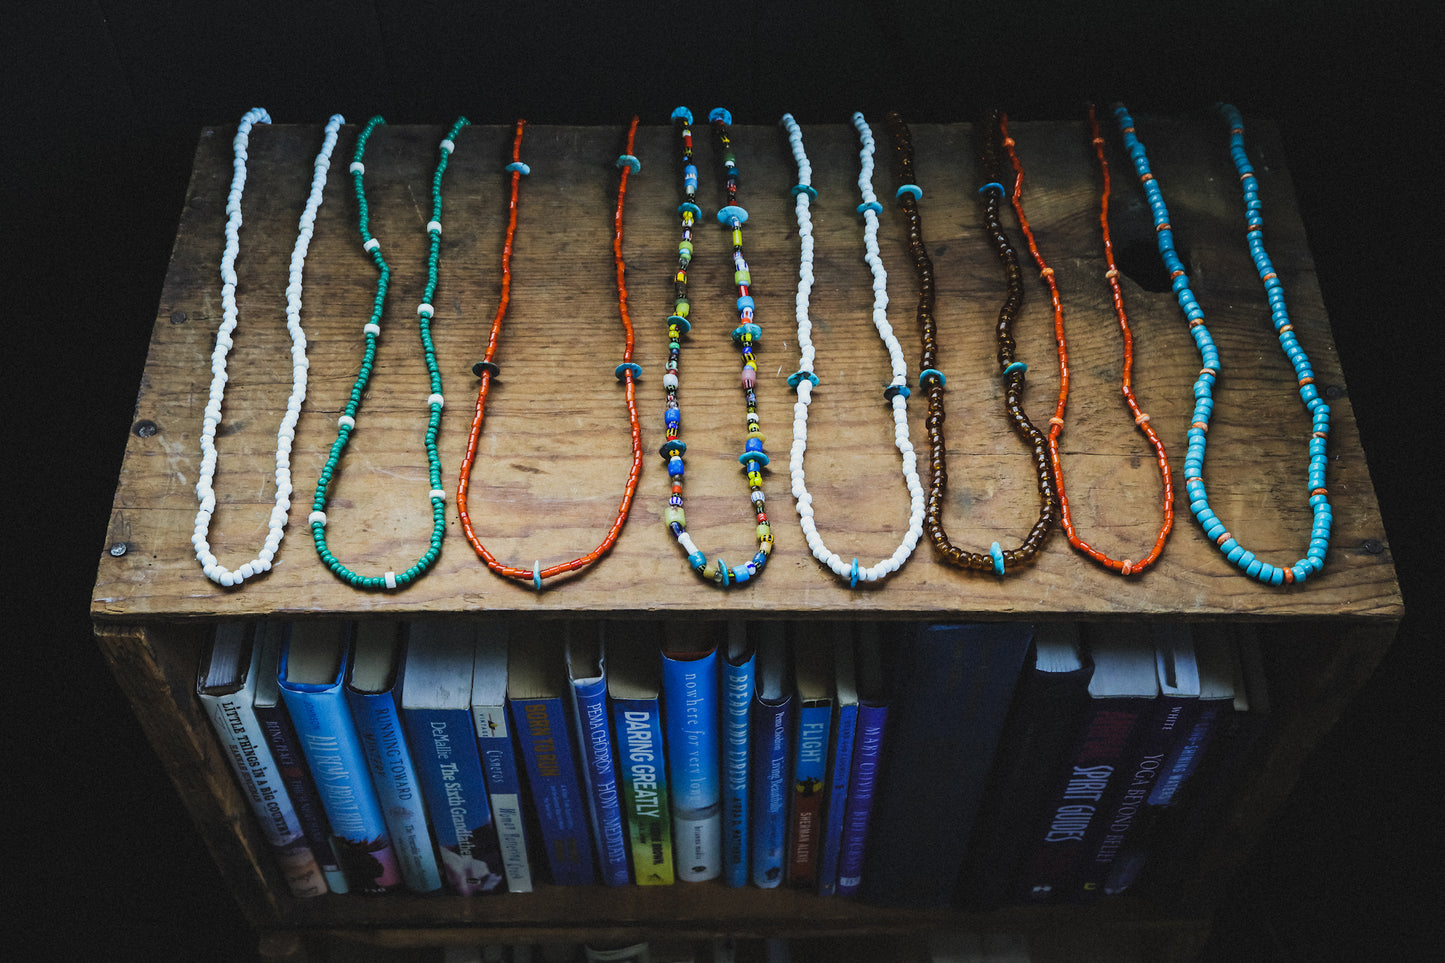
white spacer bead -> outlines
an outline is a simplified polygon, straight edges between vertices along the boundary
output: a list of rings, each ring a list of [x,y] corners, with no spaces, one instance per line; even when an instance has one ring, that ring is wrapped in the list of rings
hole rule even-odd
[[[348,168],[349,172],[353,174],[364,174],[365,168],[363,163],[359,161],[353,161]]]
[[[381,332],[380,326],[375,323],[370,322],[363,327],[364,334],[375,336],[379,336]]]
[[[367,240],[363,245],[363,250],[370,252],[380,249],[380,241],[374,237]]]
[[[445,152],[450,153],[454,151],[455,147],[454,141],[449,138],[446,138],[441,141],[439,145],[440,149]]]
[[[440,222],[436,220],[431,220],[426,226],[426,232],[430,233],[434,232],[438,234],[442,233],[442,226]]]
[[[444,404],[444,398],[442,394],[434,393],[428,396],[427,402],[429,406],[434,406],[440,409]]]
[[[418,315],[430,318],[434,316],[434,307],[429,303],[424,302],[418,305],[417,310]]]
[[[325,512],[321,511],[313,511],[308,516],[308,525],[313,527],[319,524],[324,527],[327,522],[327,517]]]
[[[337,422],[338,428],[355,428],[355,422],[353,417],[348,415],[343,415],[339,417]]]
[[[390,571],[384,572],[384,577],[386,588],[391,589],[397,588],[396,576],[394,572]]]
[[[434,499],[440,499],[444,501],[446,497],[446,491],[441,489],[432,489],[429,493],[429,498]]]

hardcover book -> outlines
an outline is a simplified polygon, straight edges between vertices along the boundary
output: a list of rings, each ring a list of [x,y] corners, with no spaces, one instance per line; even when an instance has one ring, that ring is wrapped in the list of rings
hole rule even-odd
[[[750,781],[752,799],[751,880],[759,888],[777,888],[784,878],[787,837],[793,696],[790,653],[783,622],[765,622],[760,625],[755,674],[755,693],[752,712],[752,745],[753,763]]]
[[[442,884],[421,788],[401,719],[397,684],[403,646],[399,624],[388,621],[367,621],[356,624],[353,636],[353,654],[348,673],[346,695],[406,887],[416,893],[438,890]]]
[[[297,734],[281,699],[278,682],[279,664],[289,625],[279,621],[263,621],[256,625],[255,640],[261,651],[253,700],[253,707],[305,835],[332,893],[344,894],[349,890],[332,845],[331,833],[319,796],[304,759]]]
[[[834,657],[833,661],[835,706],[828,756],[828,780],[821,834],[818,881],[820,895],[834,895],[838,887],[838,870],[841,851],[843,819],[849,792],[852,763],[859,711],[859,701],[855,678],[854,627],[849,623],[838,623],[833,636]]]
[[[660,645],[651,622],[605,623],[609,659],[608,686],[617,743],[623,806],[630,844],[633,879],[639,885],[671,885],[674,881],[671,811],[660,702],[661,682]]]
[[[1086,635],[1087,650],[1095,668],[1089,683],[1089,700],[1081,726],[1059,772],[1053,778],[1038,822],[1032,828],[1021,873],[1015,883],[1017,898],[1028,903],[1054,902],[1078,897],[1084,861],[1088,858],[1090,843],[1097,838],[1113,789],[1118,785],[1122,765],[1141,720],[1150,711],[1160,693],[1153,641],[1146,626],[1130,623],[1120,623]]]
[[[333,834],[333,845],[350,891],[373,894],[395,889],[403,880],[343,688],[351,653],[351,627],[347,622],[310,620],[294,622],[282,653],[278,677],[282,698],[291,718]]]
[[[709,634],[702,640],[695,635],[687,641],[666,640],[662,657],[663,691],[662,704],[666,748],[673,805],[673,833],[676,871],[679,878],[690,882],[714,879],[721,874],[721,837],[722,827],[719,761],[719,694],[720,680],[716,639]],[[692,648],[701,642],[706,647]]]
[[[883,661],[883,630],[877,623],[867,622],[858,624],[855,651],[855,679],[858,702],[856,732],[839,848],[837,896],[855,896],[860,886],[887,727],[888,709],[886,682]]]
[[[811,888],[818,885],[824,802],[826,790],[828,751],[833,709],[833,651],[832,636],[838,629],[835,623],[808,622],[794,625],[794,669],[796,720],[791,759],[789,818],[786,878],[789,886]]]
[[[1052,622],[1036,625],[1034,640],[1009,713],[959,888],[959,901],[967,906],[994,907],[1011,901],[1022,861],[1032,847],[1032,829],[1039,821],[1052,786],[1076,740],[1089,700],[1088,684],[1094,668],[1084,655],[1077,624],[1070,622]]]
[[[1027,623],[990,623],[986,624],[924,624],[894,649],[889,751],[866,860],[861,896],[876,905],[943,906],[951,899],[1033,629]],[[931,831],[935,827],[948,827],[946,832]]]
[[[750,712],[755,686],[755,648],[749,637],[749,625],[741,619],[731,619],[728,625],[727,647],[722,666],[722,759],[723,879],[728,886],[739,887],[746,885],[749,874],[750,803],[749,784],[750,752]]]
[[[608,712],[606,659],[599,624],[590,621],[570,622],[566,628],[568,676],[582,771],[587,792],[591,825],[602,882],[610,886],[626,885],[629,881],[627,835],[622,816],[614,757],[613,735]]]
[[[506,704],[508,656],[508,626],[494,619],[477,627],[477,652],[474,667],[471,709],[478,750],[486,780],[488,797],[497,834],[508,891],[515,893],[531,892],[533,888],[520,777]]]
[[[196,692],[210,723],[224,746],[229,763],[293,896],[306,897],[324,894],[328,887],[253,708],[253,698],[263,655],[250,626],[229,622],[218,625],[199,662]]]
[[[509,653],[508,703],[526,776],[527,787],[552,883],[559,885],[590,885],[596,881],[587,805],[568,718],[568,687],[565,664],[565,641],[555,627],[529,623],[515,625]]]
[[[402,710],[425,800],[432,817],[444,877],[449,888],[463,897],[501,891],[503,882],[500,846],[492,817],[471,713],[472,689],[476,655],[476,632],[471,624],[459,622],[419,621],[409,625],[401,694]]]

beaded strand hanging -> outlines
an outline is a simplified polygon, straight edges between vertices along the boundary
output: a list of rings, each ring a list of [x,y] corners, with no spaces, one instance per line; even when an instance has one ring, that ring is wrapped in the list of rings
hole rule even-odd
[[[1245,205],[1246,237],[1255,266],[1264,285],[1274,327],[1282,349],[1293,366],[1300,397],[1311,415],[1312,425],[1308,446],[1307,494],[1313,521],[1306,555],[1290,566],[1277,566],[1263,561],[1239,544],[1210,507],[1203,476],[1207,434],[1214,406],[1212,389],[1221,372],[1220,357],[1173,241],[1173,230],[1160,186],[1149,165],[1146,150],[1126,109],[1121,104],[1113,110],[1126,147],[1144,189],[1155,223],[1158,250],[1171,278],[1173,289],[1201,355],[1202,367],[1193,389],[1195,402],[1184,469],[1185,488],[1194,517],[1227,560],[1251,578],[1270,585],[1301,583],[1323,571],[1332,527],[1332,511],[1326,486],[1327,449],[1331,410],[1317,390],[1308,356],[1298,342],[1285,302],[1281,285],[1264,248],[1262,215],[1257,180],[1243,146],[1243,120],[1237,110],[1228,104],[1217,106],[1230,130],[1230,154],[1239,174]]]
[[[429,378],[428,418],[424,441],[427,454],[430,486],[428,497],[433,523],[428,549],[406,571],[387,571],[379,576],[363,576],[346,567],[331,552],[325,535],[328,519],[325,511],[334,477],[356,426],[356,421],[374,366],[391,270],[381,251],[381,243],[370,232],[369,210],[364,187],[364,154],[373,132],[386,122],[378,115],[370,120],[359,136],[350,168],[358,205],[358,224],[364,250],[379,270],[371,317],[363,327],[366,345],[359,371],[338,424],[338,434],[317,483],[312,512],[308,518],[316,550],[323,563],[338,577],[359,589],[395,589],[407,586],[428,571],[440,554],[446,524],[445,501],[437,442],[443,405],[442,382],[430,329],[435,310],[432,303],[437,285],[440,253],[443,176],[460,131],[470,122],[460,117],[439,144],[439,156],[432,180],[432,217],[424,228],[429,239],[428,276],[422,303],[416,308],[418,333]]]
[[[1102,181],[1100,222],[1107,267],[1106,276],[1111,288],[1113,304],[1123,337],[1124,351],[1122,393],[1135,423],[1153,447],[1162,478],[1163,502],[1163,521],[1149,552],[1139,561],[1114,559],[1092,547],[1078,535],[1073,523],[1065,486],[1059,447],[1070,384],[1070,376],[1062,304],[1054,270],[1047,265],[1039,249],[1022,202],[1024,171],[1008,129],[1006,115],[1000,115],[999,123],[1002,140],[1015,174],[1011,203],[1031,254],[1050,293],[1060,372],[1060,388],[1054,415],[1049,419],[1048,448],[1061,511],[1061,525],[1072,546],[1101,565],[1125,576],[1141,573],[1154,563],[1162,551],[1173,523],[1173,489],[1168,461],[1162,442],[1149,423],[1149,416],[1139,408],[1130,385],[1133,359],[1132,336],[1124,309],[1109,229],[1108,210],[1110,189],[1109,172],[1093,108],[1090,104],[1089,113],[1093,144],[1101,171]]]
[[[511,263],[517,220],[517,205],[521,178],[530,173],[530,168],[519,159],[525,123],[519,119],[515,127],[511,161],[505,169],[510,173],[508,220],[501,261],[502,286],[499,304],[490,331],[484,359],[473,367],[480,380],[474,416],[459,477],[457,501],[463,533],[486,566],[500,576],[531,583],[539,592],[545,579],[586,568],[612,549],[629,514],[642,464],[641,430],[635,400],[636,386],[642,368],[633,362],[634,332],[628,308],[623,251],[623,220],[629,175],[640,171],[641,163],[633,153],[638,117],[633,118],[627,132],[625,152],[616,160],[620,176],[613,222],[613,251],[619,311],[624,330],[623,360],[615,369],[616,378],[623,384],[630,425],[632,462],[616,517],[600,544],[586,555],[544,568],[539,559],[530,570],[503,564],[486,548],[473,528],[468,503],[470,481],[482,430],[488,393],[500,370],[495,358],[510,297]]]
[[[239,250],[239,232],[242,224],[241,201],[246,178],[250,130],[258,123],[268,124],[272,121],[266,110],[256,107],[242,116],[233,143],[233,177],[227,202],[226,242],[221,262],[223,320],[217,331],[216,345],[211,357],[212,379],[200,437],[201,463],[195,489],[199,504],[191,541],[205,576],[223,587],[238,586],[252,576],[269,571],[282,540],[291,505],[292,485],[289,459],[300,411],[306,395],[308,362],[306,354],[307,341],[300,320],[304,266],[327,179],[332,154],[344,117],[333,114],[324,130],[322,146],[315,159],[309,195],[301,215],[288,273],[286,323],[292,344],[292,388],[277,435],[275,480],[276,494],[265,542],[255,558],[232,570],[220,565],[209,544],[210,523],[217,503],[213,485],[217,454],[214,439],[223,414],[221,409],[227,377],[227,359],[238,320],[235,263]]]
[[[995,330],[998,362],[1004,383],[1006,416],[1014,430],[1032,449],[1040,503],[1038,518],[1017,549],[1004,550],[996,540],[987,554],[963,551],[952,544],[941,522],[947,491],[947,454],[943,430],[945,377],[938,368],[937,328],[933,315],[934,289],[933,267],[924,244],[918,202],[922,193],[914,181],[911,133],[897,112],[889,112],[886,122],[894,141],[894,166],[899,185],[897,197],[908,221],[909,245],[919,283],[917,313],[923,347],[919,386],[927,392],[928,412],[925,422],[929,435],[931,476],[924,526],[939,553],[951,564],[971,570],[1007,574],[1034,560],[1056,521],[1059,508],[1045,438],[1031,422],[1022,407],[1026,364],[1015,360],[1012,324],[1024,296],[1018,261],[999,220],[999,209],[1004,194],[997,152],[999,136],[996,116],[988,126],[982,158],[984,176],[991,178],[978,192],[986,232],[993,243],[1004,269],[1007,291]]]
[[[809,206],[817,191],[811,186],[811,167],[804,148],[802,131],[790,113],[781,117],[798,169],[798,183],[793,189],[801,248],[796,313],[800,360],[799,370],[787,380],[796,390],[790,469],[793,493],[805,538],[815,557],[851,586],[879,581],[898,570],[910,556],[923,532],[924,496],[916,467],[916,456],[909,435],[906,404],[909,394],[906,359],[887,317],[887,275],[878,250],[878,216],[882,209],[872,188],[875,141],[863,114],[856,111],[851,117],[860,139],[860,170],[858,181],[862,202],[856,208],[864,223],[865,259],[872,273],[874,296],[871,317],[890,359],[891,378],[883,393],[893,412],[895,444],[901,454],[903,475],[910,497],[909,527],[893,554],[863,569],[855,556],[850,564],[826,546],[816,528],[811,496],[806,487],[804,460],[807,442],[807,420],[812,388],[819,382],[813,368],[815,356],[809,305],[813,279],[814,240]]]
[[[722,558],[710,561],[696,546],[686,528],[683,497],[685,443],[681,439],[681,413],[678,398],[682,336],[691,329],[687,271],[694,253],[694,228],[703,215],[697,203],[698,173],[693,158],[693,115],[689,109],[680,106],[671,113],[680,145],[683,175],[683,201],[677,209],[681,219],[678,265],[674,275],[674,312],[668,319],[669,353],[663,381],[666,395],[664,418],[666,440],[660,450],[669,474],[671,493],[663,518],[694,571],[724,588],[749,581],[761,572],[771,552],[773,541],[762,489],[762,468],[768,464],[756,406],[756,362],[753,351],[762,334],[754,319],[755,305],[750,293],[751,275],[742,248],[742,225],[748,218],[748,212],[736,204],[739,175],[729,133],[731,114],[721,107],[709,113],[725,177],[727,203],[716,213],[720,223],[730,231],[733,249],[734,280],[738,293],[736,302],[740,323],[731,335],[743,358],[741,381],[745,404],[746,432],[744,451],[737,457],[748,479],[751,508],[755,515],[758,547],[751,560],[730,568]]]

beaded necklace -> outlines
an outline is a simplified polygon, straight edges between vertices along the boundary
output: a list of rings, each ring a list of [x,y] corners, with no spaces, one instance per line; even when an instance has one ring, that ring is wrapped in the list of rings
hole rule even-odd
[[[463,531],[477,554],[492,571],[507,578],[530,582],[539,592],[545,579],[586,568],[610,550],[623,528],[634,496],[642,462],[641,432],[635,401],[635,386],[642,368],[631,361],[635,336],[628,309],[622,248],[624,210],[629,174],[640,170],[640,161],[632,154],[638,120],[634,116],[627,134],[625,151],[616,162],[621,174],[613,220],[613,249],[619,309],[625,333],[623,359],[614,372],[624,387],[631,432],[632,462],[617,515],[601,543],[587,555],[543,569],[538,559],[530,570],[501,564],[486,548],[474,530],[468,508],[467,495],[482,428],[489,389],[499,373],[495,357],[510,296],[510,265],[517,222],[517,205],[521,178],[530,173],[530,168],[519,160],[525,122],[519,120],[515,127],[511,161],[506,167],[510,174],[509,213],[501,264],[502,284],[499,306],[493,320],[484,360],[473,367],[480,380],[473,422],[460,472],[457,502]]]
[[[781,117],[798,169],[798,183],[793,189],[801,251],[796,311],[800,361],[799,371],[787,379],[799,398],[794,407],[793,442],[790,464],[792,488],[806,541],[815,557],[839,577],[848,579],[851,588],[860,581],[876,583],[901,567],[916,546],[923,529],[924,497],[916,466],[916,457],[909,435],[906,401],[909,395],[906,360],[887,317],[887,274],[879,254],[877,236],[880,207],[872,186],[875,146],[872,131],[861,112],[855,112],[851,118],[860,138],[860,170],[858,181],[862,202],[856,207],[864,222],[865,257],[873,277],[873,322],[889,355],[892,377],[883,394],[893,409],[896,445],[902,458],[902,473],[910,495],[909,528],[893,554],[864,569],[854,557],[850,565],[827,548],[816,528],[811,495],[806,488],[804,462],[807,439],[807,420],[812,388],[819,382],[813,368],[815,349],[812,341],[809,302],[813,279],[813,237],[809,202],[815,195],[801,130],[790,113]]]
[[[743,357],[741,380],[746,409],[746,449],[738,456],[749,481],[751,507],[756,516],[758,548],[750,560],[731,568],[720,558],[710,561],[698,550],[686,528],[682,493],[686,444],[680,439],[681,413],[678,402],[681,337],[690,330],[687,271],[693,255],[693,228],[702,216],[696,200],[698,182],[697,169],[693,161],[692,112],[680,106],[670,115],[678,133],[682,158],[684,199],[677,209],[682,221],[676,273],[674,313],[668,318],[669,354],[663,381],[666,394],[664,417],[666,439],[659,453],[666,463],[672,489],[664,516],[667,527],[682,548],[692,569],[723,588],[739,584],[759,575],[771,553],[773,539],[766,513],[761,471],[768,463],[756,408],[756,362],[752,350],[761,338],[761,329],[754,321],[755,304],[749,293],[751,276],[743,255],[741,227],[749,213],[736,203],[739,174],[729,135],[730,112],[718,107],[708,115],[718,146],[725,177],[727,203],[717,212],[718,221],[731,232],[739,325],[731,334]]]
[[[1257,183],[1243,146],[1243,121],[1237,110],[1228,104],[1218,106],[1230,129],[1230,151],[1242,184],[1246,213],[1246,236],[1256,268],[1264,284],[1277,336],[1295,371],[1300,395],[1312,418],[1307,487],[1314,522],[1306,555],[1290,567],[1276,566],[1262,561],[1239,544],[1209,506],[1203,475],[1207,433],[1213,409],[1212,387],[1221,372],[1220,357],[1173,242],[1173,233],[1163,196],[1128,112],[1120,104],[1114,111],[1123,139],[1145,191],[1155,222],[1158,249],[1171,277],[1176,298],[1187,319],[1204,364],[1194,385],[1195,403],[1184,470],[1185,484],[1191,511],[1204,531],[1230,562],[1250,577],[1273,586],[1305,581],[1323,570],[1332,526],[1332,512],[1325,483],[1330,409],[1318,393],[1309,360],[1294,334],[1279,280],[1265,251]]]
[[[356,418],[373,370],[391,268],[381,253],[381,244],[369,231],[369,213],[364,186],[364,153],[374,129],[385,123],[381,116],[372,117],[359,136],[350,168],[358,205],[358,219],[363,248],[379,271],[370,319],[363,327],[366,345],[361,365],[342,415],[338,419],[338,434],[318,479],[312,511],[308,519],[319,558],[336,575],[358,589],[393,589],[405,587],[425,573],[439,556],[446,524],[445,501],[437,442],[443,405],[442,382],[429,327],[435,312],[432,302],[437,285],[441,235],[442,180],[458,134],[470,122],[460,117],[440,143],[438,161],[432,180],[432,219],[424,226],[429,239],[428,276],[422,303],[417,306],[417,326],[430,381],[429,413],[425,439],[431,485],[428,495],[434,524],[428,548],[411,567],[401,572],[387,571],[382,576],[363,576],[346,567],[331,553],[326,540],[327,517],[325,512],[330,486],[356,425]]]
[[[333,114],[325,127],[322,146],[314,162],[310,192],[300,219],[288,275],[286,319],[292,345],[292,388],[277,436],[275,481],[277,489],[265,542],[255,558],[231,571],[220,565],[209,544],[209,530],[216,503],[213,485],[217,454],[213,441],[222,418],[221,406],[227,381],[227,358],[238,319],[235,264],[239,248],[239,231],[243,220],[240,205],[247,174],[249,134],[255,123],[270,124],[271,118],[263,108],[252,109],[241,118],[233,143],[233,177],[227,203],[226,243],[221,262],[223,320],[217,331],[216,344],[211,357],[212,380],[201,433],[201,465],[195,490],[200,503],[191,540],[205,576],[223,587],[237,586],[253,575],[269,571],[283,537],[291,503],[290,453],[307,384],[306,336],[300,322],[303,269],[328,174],[331,156],[343,118]]]
[[[1006,116],[1000,115],[999,124],[1002,140],[1015,174],[1011,203],[1031,254],[1050,292],[1060,371],[1060,389],[1048,436],[1049,455],[1060,506],[1062,527],[1071,545],[1103,566],[1126,576],[1143,572],[1160,556],[1173,522],[1173,489],[1167,457],[1161,441],[1150,425],[1149,416],[1140,410],[1131,388],[1132,354],[1132,336],[1124,309],[1117,268],[1114,261],[1108,221],[1109,172],[1092,104],[1089,109],[1093,143],[1102,174],[1101,227],[1107,266],[1106,276],[1111,286],[1114,307],[1124,340],[1124,361],[1121,379],[1123,396],[1136,424],[1154,448],[1163,483],[1163,522],[1150,551],[1139,561],[1114,559],[1092,547],[1078,535],[1073,524],[1064,482],[1059,444],[1064,422],[1070,379],[1062,304],[1053,269],[1047,265],[1038,247],[1022,203],[1024,172],[1015,148],[1015,141],[1008,133]]]
[[[998,361],[1005,387],[1005,412],[1016,433],[1032,447],[1040,502],[1039,517],[1018,548],[1004,551],[996,540],[987,554],[962,551],[951,543],[941,522],[947,487],[946,447],[942,428],[945,417],[944,395],[945,377],[938,369],[937,328],[932,314],[934,294],[933,268],[924,244],[918,202],[922,191],[914,184],[911,136],[907,126],[896,112],[888,113],[887,123],[894,140],[895,172],[899,182],[897,197],[909,223],[909,246],[919,283],[917,316],[921,329],[923,349],[919,385],[927,392],[928,414],[925,422],[930,440],[932,474],[925,518],[925,527],[938,552],[951,564],[971,570],[1005,574],[1035,559],[1055,521],[1058,509],[1045,438],[1031,422],[1021,406],[1027,365],[1014,359],[1013,319],[1022,301],[1022,280],[1016,256],[1001,228],[998,211],[1003,194],[997,157],[998,123],[991,123],[982,158],[985,175],[992,179],[979,190],[985,229],[994,243],[1005,272],[1007,295],[995,329]]]

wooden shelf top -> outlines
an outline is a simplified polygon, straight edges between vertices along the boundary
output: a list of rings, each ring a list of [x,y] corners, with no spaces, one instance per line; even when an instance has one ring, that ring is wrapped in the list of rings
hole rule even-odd
[[[794,394],[785,381],[799,366],[794,308],[799,255],[791,187],[797,178],[783,130],[770,124],[733,128],[759,325],[759,408],[772,462],[764,484],[776,545],[759,580],[724,592],[693,574],[662,520],[669,484],[661,458],[664,362],[678,235],[679,174],[671,127],[640,127],[634,152],[645,165],[629,186],[624,238],[645,457],[632,514],[613,551],[590,569],[534,589],[488,572],[461,534],[454,498],[488,332],[497,305],[511,127],[469,127],[460,134],[445,177],[442,254],[433,328],[446,399],[439,442],[449,529],[435,569],[402,592],[358,592],[320,564],[305,519],[358,365],[377,275],[361,249],[348,167],[359,126],[343,128],[306,266],[302,318],[309,342],[310,382],[291,461],[296,494],[274,571],[228,590],[205,579],[191,549],[201,422],[220,307],[219,278],[233,127],[203,131],[145,368],[91,608],[96,623],[253,616],[478,614],[797,617],[1156,617],[1399,620],[1402,608],[1389,549],[1276,130],[1252,120],[1247,136],[1264,206],[1267,248],[1283,283],[1298,335],[1333,411],[1328,480],[1336,525],[1325,573],[1305,585],[1271,589],[1239,575],[1204,537],[1183,498],[1182,466],[1198,355],[1172,294],[1160,288],[1152,223],[1115,131],[1106,133],[1114,183],[1112,224],[1135,341],[1134,391],[1167,446],[1174,468],[1176,527],[1158,564],[1128,581],[1083,559],[1057,530],[1034,565],[1002,579],[941,564],[926,538],[903,569],[882,584],[849,589],[811,557],[798,524],[787,469]],[[481,539],[505,563],[544,567],[591,551],[615,516],[631,459],[625,406],[615,375],[624,343],[612,264],[612,217],[624,128],[529,126],[510,295],[469,503]],[[1275,336],[1244,238],[1242,202],[1223,127],[1211,119],[1138,118],[1139,130],[1170,207],[1176,237],[1223,360],[1205,472],[1214,510],[1241,542],[1272,563],[1291,564],[1304,553],[1311,522],[1304,489],[1309,421]],[[1061,455],[1075,522],[1084,538],[1117,558],[1147,552],[1161,518],[1159,471],[1119,396],[1121,341],[1108,296],[1098,229],[1098,177],[1084,123],[1012,123],[1025,174],[1024,206],[1064,297],[1072,383]],[[871,323],[871,278],[862,258],[855,131],[842,124],[804,128],[817,191],[812,316],[820,380],[808,418],[807,476],[820,532],[832,550],[867,565],[891,553],[907,523],[907,499],[883,394],[888,360]],[[328,507],[331,550],[364,575],[409,568],[426,547],[431,528],[424,440],[428,389],[414,317],[426,278],[424,230],[441,127],[387,126],[376,131],[366,158],[369,211],[393,275],[374,376]],[[936,269],[939,366],[947,375],[949,500],[944,522],[954,543],[974,551],[1016,545],[1038,512],[1030,456],[1005,424],[992,334],[1004,293],[1002,271],[980,228],[975,128],[955,123],[913,128],[925,238]],[[274,437],[290,388],[284,282],[321,126],[259,126],[252,133],[238,268],[240,313],[220,434],[212,547],[227,566],[255,556],[274,500]],[[680,363],[688,527],[702,551],[736,565],[755,552],[752,514],[737,459],[744,435],[728,238],[711,220],[699,231],[690,275],[694,325]],[[1046,429],[1059,380],[1048,298],[1008,210],[1004,220],[1025,265],[1026,302],[1015,329],[1019,359],[1029,364],[1026,411]],[[886,204],[879,232],[894,325],[916,380],[919,352],[913,273],[900,212]],[[699,197],[710,214],[723,195],[710,136],[698,130]],[[881,116],[876,193],[890,199],[894,188]],[[921,394],[909,404],[913,445],[926,452]]]

